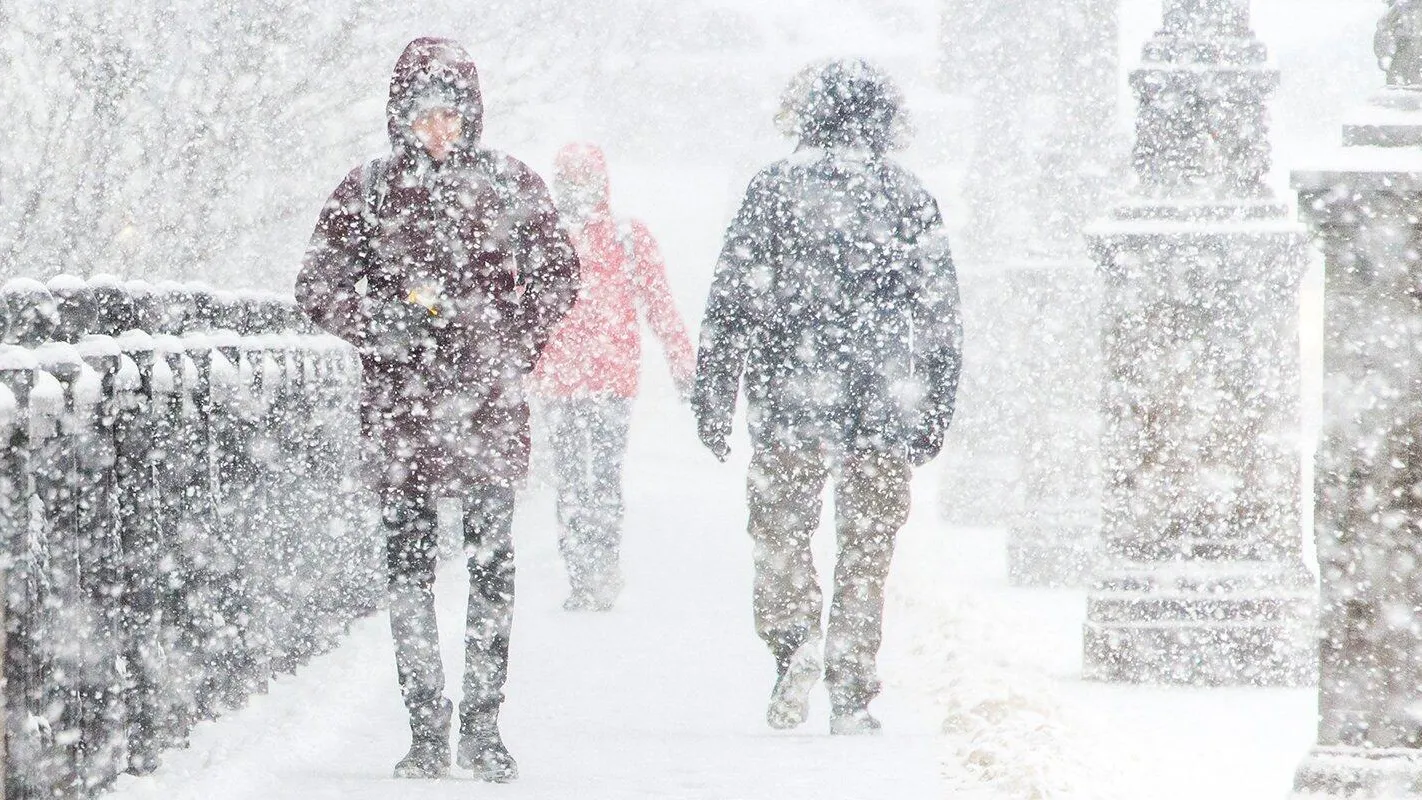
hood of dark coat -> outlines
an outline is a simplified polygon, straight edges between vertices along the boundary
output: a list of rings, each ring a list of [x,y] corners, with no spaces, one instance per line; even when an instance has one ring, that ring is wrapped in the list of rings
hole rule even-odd
[[[452,90],[457,99],[457,107],[465,126],[461,148],[471,148],[477,145],[482,135],[484,110],[476,66],[471,56],[458,42],[448,38],[422,37],[409,43],[396,63],[391,81],[387,106],[388,133],[395,153],[408,152],[418,148],[411,126],[411,113],[416,101],[432,83],[439,83]]]
[[[590,184],[598,184],[601,188],[595,213],[604,214],[609,213],[610,203],[610,184],[606,157],[604,152],[599,146],[589,143],[576,142],[562,146],[554,158],[555,181],[565,180],[585,185]]]
[[[845,59],[812,64],[797,74],[785,91],[777,121],[783,132],[798,139],[801,147],[820,148],[839,147],[861,149],[879,153],[902,146],[907,132],[907,120],[901,91],[888,75],[863,59]]]

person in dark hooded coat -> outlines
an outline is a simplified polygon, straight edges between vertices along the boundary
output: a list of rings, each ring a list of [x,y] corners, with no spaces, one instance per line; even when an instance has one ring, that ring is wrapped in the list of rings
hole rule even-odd
[[[961,360],[961,331],[956,277],[937,203],[913,174],[886,156],[904,126],[900,95],[887,77],[862,60],[811,65],[788,89],[779,122],[800,141],[796,153],[756,174],[725,238],[702,324],[693,402],[702,442],[724,461],[737,397],[744,383],[753,451],[748,481],[749,529],[755,547],[754,609],[757,632],[776,658],[777,679],[766,715],[770,726],[786,729],[804,723],[810,691],[823,674],[831,698],[833,734],[867,733],[880,728],[867,706],[880,690],[875,661],[880,644],[884,585],[897,532],[908,517],[910,469],[936,457],[952,416]],[[821,492],[833,480],[839,551],[827,629],[821,632],[822,593],[809,546],[819,520]]]
[[[386,530],[391,618],[399,679],[412,726],[413,746],[395,769],[399,777],[441,777],[449,769],[452,704],[445,698],[432,588],[437,556],[436,502],[450,494],[462,500],[470,582],[458,763],[488,781],[512,781],[518,771],[499,734],[497,722],[507,668],[514,574],[511,528],[515,488],[525,479],[529,457],[529,412],[520,385],[575,297],[579,263],[543,181],[522,162],[479,145],[484,111],[475,66],[465,49],[449,39],[421,38],[409,44],[395,65],[387,108],[391,154],[350,171],[324,206],[296,283],[297,300],[315,323],[359,348],[363,369],[362,421]]]

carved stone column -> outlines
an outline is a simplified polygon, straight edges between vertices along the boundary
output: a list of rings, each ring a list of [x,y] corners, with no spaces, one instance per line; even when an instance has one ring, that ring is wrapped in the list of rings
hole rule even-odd
[[[954,524],[1007,527],[1010,577],[1017,585],[1078,583],[1096,551],[1098,472],[1096,453],[1098,358],[1096,314],[1100,284],[1080,235],[1083,222],[1103,203],[1106,189],[1114,184],[1116,84],[1116,3],[1111,0],[1071,0],[1045,5],[1018,0],[948,0],[945,6],[945,89],[972,94],[977,138],[964,189],[970,218],[958,250],[966,328],[969,334],[959,415],[945,450],[944,510]]]
[[[1027,43],[1044,33],[1041,20],[1029,11],[1029,0],[944,0],[944,89],[971,99],[974,146],[967,163],[963,189],[967,218],[962,235],[954,244],[967,338],[955,417],[943,449],[942,509],[950,524],[971,527],[1007,527],[1019,517],[1021,506],[1020,483],[1027,376],[1018,357],[1027,315],[1004,268],[1007,260],[1021,256],[1020,247],[1031,238],[1036,227],[1033,176],[1029,171],[1030,155],[1046,126],[1031,119],[1032,98],[1040,96],[1049,61]]]
[[[1301,214],[1313,229],[1325,255],[1323,429],[1316,460],[1315,527],[1322,586],[1318,743],[1296,773],[1295,798],[1422,798],[1422,718],[1417,711],[1422,678],[1422,634],[1417,609],[1422,608],[1419,562],[1422,552],[1422,372],[1422,295],[1422,75],[1416,60],[1422,12],[1414,3],[1394,3],[1379,27],[1376,49],[1390,85],[1344,126],[1344,146],[1323,169],[1294,172]]]
[[[1312,580],[1301,560],[1301,468],[1297,313],[1305,236],[1265,185],[1270,153],[1265,103],[1279,79],[1249,26],[1248,0],[1166,0],[1163,27],[1145,47],[1143,65],[1130,76],[1140,104],[1133,162],[1139,181],[1134,195],[1094,229],[1091,243],[1106,282],[1102,317],[1105,490],[1102,507],[1105,557],[1088,598],[1084,666],[1088,678],[1158,683],[1267,684],[1303,682],[1311,674]]]

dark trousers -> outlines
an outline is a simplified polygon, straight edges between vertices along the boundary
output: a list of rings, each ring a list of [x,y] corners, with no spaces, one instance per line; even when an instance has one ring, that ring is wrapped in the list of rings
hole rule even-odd
[[[469,490],[463,498],[464,540],[470,583],[465,630],[464,697],[459,707],[462,726],[467,732],[480,718],[497,711],[502,701],[508,661],[514,588],[514,556],[511,532],[515,493],[510,487],[487,485]],[[431,492],[386,491],[382,510],[387,531],[387,559],[391,622],[400,686],[413,723],[417,725],[442,706],[445,678],[441,660],[433,590],[438,548],[436,496]]]
[[[807,640],[820,637],[823,594],[813,561],[811,539],[819,524],[822,491],[832,476],[838,549],[828,624],[825,634],[825,678],[833,705],[840,710],[862,709],[879,691],[876,663],[881,640],[884,590],[897,532],[908,519],[910,467],[905,457],[873,452],[834,456],[813,445],[758,445],[752,459],[748,478],[749,532],[754,542],[754,610],[757,633],[770,649],[782,671],[795,650]]]
[[[560,528],[559,545],[574,591],[592,591],[604,582],[617,580],[624,510],[622,475],[628,436],[631,399],[616,397],[590,397],[553,400],[548,405],[551,449],[554,457],[557,486],[557,512]]]

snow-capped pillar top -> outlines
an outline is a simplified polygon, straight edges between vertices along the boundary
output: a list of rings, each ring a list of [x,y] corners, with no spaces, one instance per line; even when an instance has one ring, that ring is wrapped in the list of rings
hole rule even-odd
[[[1249,0],[1166,0],[1164,8],[1164,30],[1166,34],[1195,38],[1235,37],[1247,38],[1252,36],[1249,26]]]
[[[1245,210],[1254,218],[1280,215],[1265,180],[1271,166],[1267,100],[1280,83],[1280,72],[1269,64],[1268,50],[1249,27],[1248,0],[1165,0],[1162,29],[1143,47],[1143,63],[1130,77],[1140,103],[1134,161],[1142,195],[1168,203],[1145,213],[1174,219],[1184,206],[1170,201],[1188,201],[1193,215],[1238,217]]]

